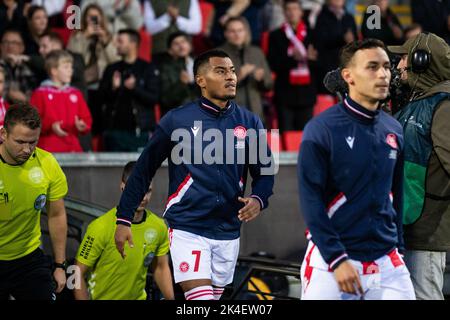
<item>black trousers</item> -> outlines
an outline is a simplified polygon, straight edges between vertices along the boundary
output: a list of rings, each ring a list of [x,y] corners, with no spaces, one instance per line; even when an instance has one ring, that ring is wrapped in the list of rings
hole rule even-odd
[[[290,107],[278,106],[278,114],[279,128],[281,132],[296,130],[303,130],[307,122],[312,118],[313,114],[313,106],[299,106],[296,108]]]
[[[8,261],[0,260],[0,301],[4,300],[8,300],[10,295],[17,300],[55,300],[55,283],[52,274],[52,264],[51,260],[47,255],[46,257],[40,248],[23,257],[15,260]]]

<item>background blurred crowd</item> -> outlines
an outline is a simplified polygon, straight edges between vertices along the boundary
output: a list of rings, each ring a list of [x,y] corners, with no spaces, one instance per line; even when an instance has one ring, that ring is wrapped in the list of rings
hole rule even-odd
[[[192,69],[194,57],[205,50],[219,47],[233,58],[239,82],[236,100],[238,104],[249,109],[260,116],[268,129],[279,128],[281,132],[302,130],[305,124],[315,113],[315,109],[325,95],[331,95],[323,85],[323,78],[327,72],[337,68],[339,51],[345,44],[361,38],[378,38],[388,45],[398,44],[422,31],[432,32],[450,42],[450,0],[371,1],[319,0],[68,0],[0,0],[0,127],[6,109],[13,103],[31,100],[48,124],[45,135],[59,137],[58,144],[69,139],[79,139],[80,144],[66,143],[63,148],[49,150],[56,152],[107,151],[140,151],[145,145],[161,116],[170,110],[199,96]],[[66,9],[73,4],[81,7],[80,30],[70,30],[66,24],[72,13]],[[377,5],[380,10],[380,28],[371,28],[373,16],[365,10],[370,5]],[[64,63],[72,66],[73,71],[64,71]],[[69,73],[70,83],[64,80]],[[331,96],[328,101],[336,101]]]

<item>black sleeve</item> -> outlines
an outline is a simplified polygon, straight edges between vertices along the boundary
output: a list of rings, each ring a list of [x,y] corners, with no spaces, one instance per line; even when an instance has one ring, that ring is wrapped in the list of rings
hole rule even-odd
[[[281,40],[282,33],[279,29],[269,34],[269,40],[268,61],[271,69],[276,73],[285,73],[297,66],[298,62],[293,58],[287,56],[287,49],[283,44]],[[283,51],[286,49],[284,53]]]

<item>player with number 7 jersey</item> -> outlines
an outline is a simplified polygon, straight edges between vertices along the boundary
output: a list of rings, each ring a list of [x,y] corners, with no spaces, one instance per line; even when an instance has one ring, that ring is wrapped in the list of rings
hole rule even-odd
[[[169,165],[169,194],[164,215],[169,226],[170,252],[172,260],[175,282],[179,283],[187,300],[219,300],[224,287],[232,281],[239,250],[240,223],[254,220],[268,205],[268,200],[272,193],[275,171],[273,158],[267,145],[261,120],[255,115],[232,101],[236,94],[237,79],[233,63],[225,51],[213,50],[200,55],[194,62],[194,72],[197,84],[201,89],[202,97],[198,100],[169,111],[161,120],[148,145],[139,159],[122,196],[117,213],[116,247],[123,254],[125,242],[132,243],[130,228],[133,213],[159,166],[167,157]],[[248,198],[244,195],[248,172],[252,177],[252,193]],[[212,148],[215,153],[212,164],[204,157]],[[265,145],[264,151],[268,161],[262,161],[261,145]],[[215,139],[206,139],[207,133],[215,133]],[[253,142],[249,134],[254,132],[259,133]],[[255,163],[250,160],[257,153]],[[217,135],[226,138],[218,140]],[[201,159],[197,161],[198,154]]]

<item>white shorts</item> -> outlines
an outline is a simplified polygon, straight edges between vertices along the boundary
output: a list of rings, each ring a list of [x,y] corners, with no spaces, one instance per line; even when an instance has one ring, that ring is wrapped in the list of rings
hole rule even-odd
[[[383,256],[375,261],[362,263],[355,260],[349,260],[358,271],[361,280],[364,296],[344,293],[340,290],[334,274],[323,259],[317,247],[310,241],[301,268],[302,294],[302,300],[359,300],[363,299],[368,300],[415,300],[415,295],[409,272],[403,260],[396,249]]]
[[[188,232],[169,228],[170,251],[173,267],[175,282],[177,283],[190,280],[203,279],[210,279],[213,285],[219,287],[224,287],[233,281],[234,272],[239,252],[239,238],[231,240],[215,240],[207,238]]]

